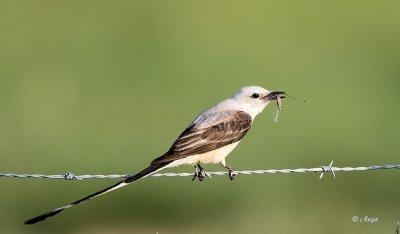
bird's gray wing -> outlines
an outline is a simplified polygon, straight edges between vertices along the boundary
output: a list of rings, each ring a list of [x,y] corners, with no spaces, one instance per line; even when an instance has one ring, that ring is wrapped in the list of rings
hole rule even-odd
[[[225,111],[217,112],[207,117],[203,122],[211,118],[214,123],[212,124],[206,124],[206,127],[202,127],[203,124],[199,123],[190,125],[178,138],[171,147],[168,152],[152,161],[151,165],[168,162],[187,157],[192,155],[201,154],[220,148],[238,141],[245,136],[251,125],[252,119],[250,115],[242,111],[234,110],[230,111]]]

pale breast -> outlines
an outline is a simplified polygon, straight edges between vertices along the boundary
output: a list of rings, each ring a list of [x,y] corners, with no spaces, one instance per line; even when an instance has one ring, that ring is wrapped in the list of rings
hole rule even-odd
[[[219,163],[223,160],[224,160],[227,155],[237,146],[239,142],[236,142],[231,144],[220,148],[209,152],[204,154],[198,155],[198,159],[200,163],[205,163],[203,164],[210,163]]]
[[[173,161],[172,163],[167,166],[168,168],[173,167],[184,165],[194,165],[199,163],[203,164],[214,163],[220,163],[239,143],[239,141],[220,148],[203,154],[194,155]]]

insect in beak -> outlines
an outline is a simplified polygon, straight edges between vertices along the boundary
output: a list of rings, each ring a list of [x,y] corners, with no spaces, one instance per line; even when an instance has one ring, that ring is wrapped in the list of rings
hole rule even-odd
[[[266,100],[270,101],[274,101],[276,100],[277,102],[277,106],[280,111],[282,110],[282,98],[285,98],[286,93],[283,91],[275,91],[271,92],[267,95],[265,97]]]
[[[273,91],[271,92],[263,98],[265,98],[267,100],[271,101],[283,98],[285,98],[286,93],[283,91]]]
[[[265,100],[270,101],[276,101],[277,103],[277,109],[278,107],[275,117],[274,122],[278,122],[279,112],[282,111],[282,99],[288,97],[294,100],[296,100],[297,99],[287,94],[283,91],[272,91],[264,97]],[[303,102],[305,102],[304,100]]]
[[[277,110],[274,121],[276,124],[277,120],[278,122],[279,112],[282,111],[282,99],[288,97],[293,98],[291,99],[296,100],[295,98],[287,94],[283,91],[273,91],[264,97],[265,100],[270,101],[276,101],[277,105]]]

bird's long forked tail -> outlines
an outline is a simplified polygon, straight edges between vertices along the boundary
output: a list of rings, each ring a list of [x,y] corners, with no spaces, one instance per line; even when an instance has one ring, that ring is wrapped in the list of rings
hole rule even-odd
[[[42,221],[49,217],[56,215],[64,210],[68,208],[70,208],[81,203],[86,202],[94,198],[114,190],[118,189],[127,185],[135,181],[150,175],[166,167],[170,162],[163,162],[165,163],[160,163],[152,165],[151,165],[142,171],[134,175],[129,177],[124,180],[117,183],[104,189],[94,193],[76,201],[75,201],[68,205],[54,209],[50,211],[33,218],[25,221],[24,224],[34,224],[38,222]]]

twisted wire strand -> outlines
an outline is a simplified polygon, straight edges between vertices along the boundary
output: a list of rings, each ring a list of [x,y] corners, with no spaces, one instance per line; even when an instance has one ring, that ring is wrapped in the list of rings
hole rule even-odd
[[[321,174],[319,178],[321,179],[325,173],[332,173],[335,178],[335,172],[345,172],[362,171],[375,170],[396,169],[400,169],[400,164],[376,165],[371,166],[351,167],[332,167],[333,161],[332,161],[329,166],[323,166],[315,168],[280,169],[254,170],[250,170],[236,171],[235,174],[238,175],[253,175],[258,174],[297,173],[301,173],[320,172]],[[90,179],[112,179],[125,178],[131,175],[129,174],[121,174],[99,175],[76,175],[70,172],[65,173],[67,174],[54,175],[32,174],[0,173],[0,177],[23,178],[51,179],[77,180]],[[157,173],[150,176],[155,177],[185,177],[194,176],[194,173]],[[229,173],[225,171],[219,171],[217,172],[207,172],[207,174],[211,176],[215,175],[218,176],[226,175]]]

